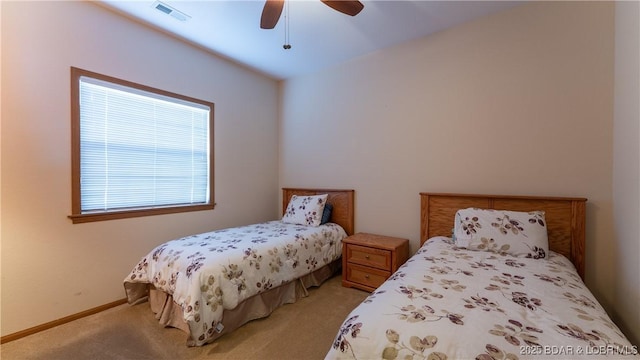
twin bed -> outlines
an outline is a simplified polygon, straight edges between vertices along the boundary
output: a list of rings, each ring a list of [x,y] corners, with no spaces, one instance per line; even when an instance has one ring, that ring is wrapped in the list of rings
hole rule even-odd
[[[638,349],[627,340],[583,283],[585,271],[585,199],[536,197],[421,193],[420,249],[395,273],[346,317],[325,359],[444,359],[595,358],[599,357],[638,358]],[[326,203],[333,207],[328,224],[314,226],[276,221],[186,237],[160,245],[141,260],[125,280],[125,289],[130,303],[148,301],[161,324],[180,328],[188,334],[187,346],[202,346],[253,319],[268,316],[275,308],[307,295],[306,289],[321,284],[339,269],[343,238],[354,233],[354,190],[283,189],[283,221],[294,203],[327,194]]]
[[[608,357],[621,358],[637,358],[638,349],[627,340],[584,284],[585,205],[586,199],[421,193],[421,248],[394,274],[348,315],[337,334],[326,359],[512,359],[538,357],[563,359]]]
[[[147,301],[161,324],[181,329],[188,334],[187,346],[202,346],[254,319],[265,317],[277,308],[307,295],[307,288],[319,285],[339,270],[343,237],[353,234],[354,220],[354,190],[299,189],[285,188],[283,192],[283,219],[279,220],[198,234],[170,241],[158,246],[141,259],[124,281],[128,302],[134,304]],[[326,216],[324,224],[320,224],[322,215]]]

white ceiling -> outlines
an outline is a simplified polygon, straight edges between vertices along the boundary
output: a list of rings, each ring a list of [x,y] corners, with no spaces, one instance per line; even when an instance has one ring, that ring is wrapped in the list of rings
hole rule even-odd
[[[161,0],[166,4],[188,15],[190,19],[183,22],[154,8],[155,0],[100,0],[101,5],[207,49],[216,54],[242,64],[276,79],[283,79],[317,71],[374,51],[424,36],[522,3],[517,1],[373,1],[361,0],[365,6],[361,13],[353,17],[335,11],[318,0],[288,0],[289,40],[292,49],[285,50],[285,20],[286,8],[275,28],[271,30],[260,29],[259,24],[264,1],[219,0],[203,1]]]

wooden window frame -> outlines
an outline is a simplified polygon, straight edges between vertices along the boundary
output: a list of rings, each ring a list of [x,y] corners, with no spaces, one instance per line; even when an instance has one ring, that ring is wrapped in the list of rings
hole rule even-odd
[[[71,66],[71,154],[72,172],[71,176],[72,188],[72,214],[68,216],[74,224],[99,221],[130,218],[157,215],[207,210],[215,208],[214,192],[214,103],[197,99],[124,80],[77,68]],[[209,118],[209,199],[207,203],[192,205],[174,205],[101,211],[82,212],[81,205],[80,164],[81,157],[80,140],[80,105],[79,101],[80,91],[79,83],[82,76],[88,77],[160,95],[200,104],[210,107]]]

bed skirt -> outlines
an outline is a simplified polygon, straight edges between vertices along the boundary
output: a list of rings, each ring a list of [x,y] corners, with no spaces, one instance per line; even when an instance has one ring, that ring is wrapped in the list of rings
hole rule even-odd
[[[240,303],[233,309],[224,311],[222,323],[225,327],[206,341],[209,343],[224,335],[231,332],[249,321],[269,316],[274,310],[283,305],[293,303],[300,299],[308,296],[308,289],[322,284],[341,269],[341,260],[339,259],[309,274],[288,283],[251,297]],[[189,325],[184,321],[182,309],[178,304],[174,302],[172,296],[160,290],[155,289],[152,285],[147,284],[149,306],[161,325],[180,329],[188,334],[187,346],[197,346],[190,332]],[[140,299],[137,304],[145,299]]]

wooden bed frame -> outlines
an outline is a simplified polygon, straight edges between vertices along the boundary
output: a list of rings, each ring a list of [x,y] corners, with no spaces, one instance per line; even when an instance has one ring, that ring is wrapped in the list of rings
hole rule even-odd
[[[304,196],[310,196],[315,195],[328,194],[327,202],[333,205],[332,215],[330,221],[342,226],[348,236],[354,234],[354,190],[326,189],[313,189],[291,188],[283,188],[282,199],[282,213],[284,214],[290,199],[293,195]]]
[[[567,257],[574,265],[579,275],[584,281],[585,271],[585,212],[586,198],[547,197],[537,196],[486,195],[470,194],[442,193],[420,193],[421,199],[421,219],[420,242],[421,246],[430,238],[436,236],[444,236],[451,237],[455,214],[458,209],[473,207],[478,208],[518,211],[527,211],[544,210],[547,224],[550,249]]]

